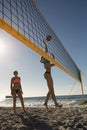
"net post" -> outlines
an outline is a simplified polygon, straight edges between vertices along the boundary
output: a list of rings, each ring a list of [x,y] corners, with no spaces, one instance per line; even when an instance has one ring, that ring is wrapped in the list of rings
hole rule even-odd
[[[81,83],[80,81],[81,86],[82,96],[82,103],[83,105],[85,101],[84,96],[84,92],[82,80],[82,74],[80,70],[80,79]]]

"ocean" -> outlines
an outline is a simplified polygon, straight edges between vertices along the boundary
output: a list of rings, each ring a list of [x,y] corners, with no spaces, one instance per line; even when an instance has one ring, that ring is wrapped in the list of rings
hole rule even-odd
[[[65,95],[63,96],[56,96],[57,102],[58,102],[64,105],[68,105],[73,104],[71,103],[81,104],[82,100],[82,95]],[[40,97],[24,97],[24,101],[25,107],[42,107],[46,97],[44,96]],[[3,98],[5,99],[0,99],[0,107],[12,107],[13,105],[13,99],[11,98]],[[50,106],[54,106],[53,100],[50,98],[48,104]],[[20,101],[17,97],[16,106],[20,107],[21,106]],[[84,95],[84,98],[87,102],[87,95]]]

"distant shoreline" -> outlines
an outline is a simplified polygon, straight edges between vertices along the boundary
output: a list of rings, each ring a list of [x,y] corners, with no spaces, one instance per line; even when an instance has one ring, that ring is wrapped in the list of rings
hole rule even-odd
[[[77,94],[73,95],[56,95],[56,97],[63,97],[61,96],[66,97],[68,97],[73,96],[71,97],[76,96],[87,96],[87,94],[81,95],[83,94]],[[26,96],[22,98],[40,98],[44,97],[45,98],[47,96],[36,96],[26,97]],[[6,95],[8,96],[5,96],[5,98],[14,98],[10,95]]]

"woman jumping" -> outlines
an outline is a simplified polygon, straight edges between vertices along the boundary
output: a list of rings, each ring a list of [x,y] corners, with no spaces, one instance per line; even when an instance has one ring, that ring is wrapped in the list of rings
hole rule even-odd
[[[55,65],[53,64],[51,64],[50,61],[43,57],[42,56],[40,62],[44,64],[44,67],[46,70],[44,74],[44,78],[45,78],[47,82],[48,88],[49,91],[48,91],[44,105],[47,107],[48,101],[50,97],[51,96],[54,102],[56,107],[62,107],[62,104],[61,106],[58,102],[57,104],[55,93],[54,94],[53,80],[51,74],[51,67]],[[43,40],[43,43],[45,48],[45,52],[48,53],[48,49],[46,43],[47,42],[51,40],[51,36],[47,36],[45,40]],[[55,58],[53,54],[51,52],[52,57]]]

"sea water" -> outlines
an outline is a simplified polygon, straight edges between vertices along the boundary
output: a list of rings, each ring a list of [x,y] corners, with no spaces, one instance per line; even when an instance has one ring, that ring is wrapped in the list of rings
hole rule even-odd
[[[67,96],[63,95],[65,96],[56,96],[57,102],[59,102],[59,103],[68,105],[73,103],[80,104],[82,100],[82,95],[65,95]],[[25,107],[42,107],[46,98],[47,97],[44,96],[40,97],[25,97],[23,98],[24,100]],[[12,107],[13,105],[13,98],[3,98],[5,99],[0,99],[0,107]],[[48,104],[50,106],[54,106],[54,103],[52,99],[50,97]],[[19,108],[21,106],[20,101],[17,97],[16,103]],[[87,100],[87,95],[84,95],[84,99]]]

